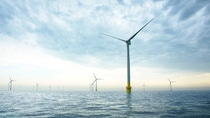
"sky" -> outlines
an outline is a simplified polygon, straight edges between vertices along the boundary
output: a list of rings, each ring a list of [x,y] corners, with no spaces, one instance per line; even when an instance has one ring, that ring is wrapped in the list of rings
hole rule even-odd
[[[131,40],[130,51],[131,75],[131,85],[134,90],[143,90],[143,84],[145,84],[147,89],[158,89],[169,90],[169,80],[174,81],[173,86],[174,89],[210,89],[210,48],[210,1],[206,0],[183,0],[179,1],[165,0],[70,0],[66,1],[54,0],[47,0],[43,1],[33,0],[20,0],[16,1],[10,0],[1,0],[0,5],[0,90],[7,90],[8,81],[10,76],[13,80],[13,90],[26,89],[31,90],[38,83],[41,90],[47,90],[50,85],[52,89],[61,88],[68,90],[89,90],[90,85],[94,80],[93,73],[103,80],[98,81],[98,90],[124,90],[127,83],[126,58],[126,44],[118,40],[102,35],[104,33],[127,40],[143,26],[154,17],[154,20],[148,25],[135,37]]]

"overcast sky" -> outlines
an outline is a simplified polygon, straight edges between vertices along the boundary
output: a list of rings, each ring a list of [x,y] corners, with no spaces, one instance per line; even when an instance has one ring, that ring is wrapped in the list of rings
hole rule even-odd
[[[210,1],[206,0],[182,0],[178,1],[174,0],[150,0],[146,1],[136,0],[72,0],[65,1],[55,0],[36,1],[38,0],[20,0],[16,1],[12,0],[1,0],[0,5],[0,83],[1,89],[7,89],[7,85],[9,81],[9,75],[14,81],[14,89],[19,89],[24,86],[31,88],[38,82],[41,87],[54,86],[64,87],[67,89],[80,89],[87,90],[94,79],[93,71],[98,78],[103,78],[98,83],[101,89],[112,88],[119,89],[126,86],[126,45],[122,42],[100,34],[103,33],[109,34],[126,40],[129,38],[150,20],[155,18],[152,22],[143,29],[131,42],[130,48],[131,74],[131,87],[141,89],[144,82],[150,88],[156,87],[168,89],[169,85],[168,79],[175,81],[174,88],[206,88],[210,87]]]

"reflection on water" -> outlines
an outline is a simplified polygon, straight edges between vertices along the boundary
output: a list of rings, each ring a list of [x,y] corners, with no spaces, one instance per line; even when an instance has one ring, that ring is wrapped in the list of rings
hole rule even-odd
[[[126,98],[126,103],[128,110],[126,112],[127,117],[128,116],[132,116],[132,93],[127,93]]]
[[[141,117],[201,117],[210,117],[210,111],[209,113],[210,105],[210,92],[208,91],[195,92],[184,91],[169,93],[171,92],[133,92],[129,94],[122,92],[59,92],[13,92],[0,92],[0,117],[20,117],[18,118],[27,117]]]

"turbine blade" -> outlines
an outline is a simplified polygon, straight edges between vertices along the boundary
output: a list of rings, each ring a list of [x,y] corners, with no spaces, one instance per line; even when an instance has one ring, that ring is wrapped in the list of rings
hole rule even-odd
[[[128,41],[132,40],[139,32],[151,22],[154,18],[152,19],[147,23],[140,29],[132,36],[128,39]]]
[[[121,39],[117,37],[112,36],[107,34],[101,33],[102,34],[109,37],[117,39],[121,41],[126,42],[126,40]]]
[[[168,79],[170,83],[172,82]]]
[[[92,83],[92,85],[97,81],[97,77]]]
[[[96,81],[98,79],[95,79],[92,84],[93,85]]]
[[[94,73],[93,74],[95,78],[96,79],[97,79]]]

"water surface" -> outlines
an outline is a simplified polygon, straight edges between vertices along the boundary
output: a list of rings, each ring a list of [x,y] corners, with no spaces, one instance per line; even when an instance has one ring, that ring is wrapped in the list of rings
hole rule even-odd
[[[32,117],[52,117],[50,118],[59,117],[63,118],[68,117],[114,117],[159,117],[163,118],[180,117],[195,117],[210,118],[210,91],[176,91],[170,92],[166,91],[156,92],[132,92],[131,94],[127,94],[124,92],[60,92],[35,92],[37,91],[30,92],[0,91],[0,117],[6,118],[9,117],[25,118]]]

